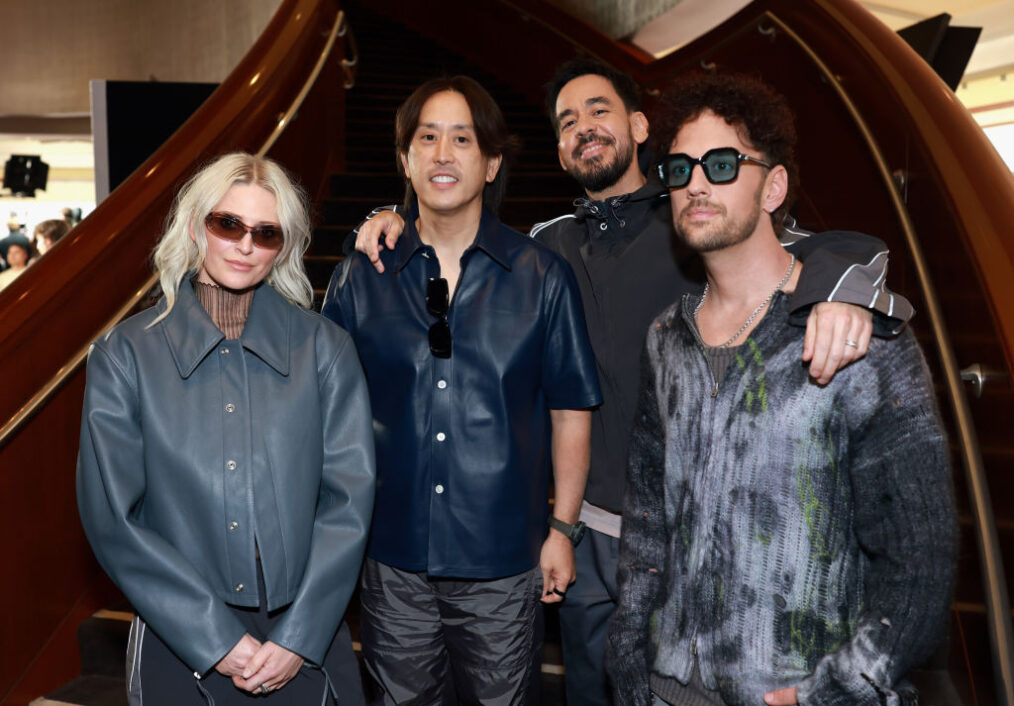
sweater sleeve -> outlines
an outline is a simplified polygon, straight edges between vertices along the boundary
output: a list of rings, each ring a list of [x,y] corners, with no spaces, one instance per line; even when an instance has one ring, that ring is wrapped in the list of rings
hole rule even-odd
[[[899,703],[896,690],[899,680],[914,666],[927,659],[944,634],[953,585],[957,536],[948,447],[938,415],[928,372],[914,336],[907,329],[897,341],[872,343],[868,362],[876,371],[876,385],[852,386],[845,392],[852,448],[850,473],[855,502],[854,529],[866,562],[863,607],[851,639],[819,661],[812,674],[797,686],[798,702],[804,706],[871,705]]]
[[[642,355],[640,392],[631,441],[626,492],[624,503],[618,573],[619,601],[611,619],[606,650],[606,662],[613,682],[617,706],[647,706],[651,700],[649,682],[652,623],[664,597],[663,570],[665,563],[666,533],[664,495],[664,430],[659,412],[654,369],[650,349],[658,347],[657,323],[649,333],[645,351]]]
[[[896,335],[913,316],[914,309],[907,299],[886,289],[889,250],[881,240],[861,233],[846,231],[832,231],[809,235],[804,231],[786,229],[782,235],[783,245],[805,263],[800,280],[790,299],[791,320],[794,325],[805,325],[806,318],[813,305],[820,302],[843,302],[870,309],[874,316],[874,333],[879,336]]]

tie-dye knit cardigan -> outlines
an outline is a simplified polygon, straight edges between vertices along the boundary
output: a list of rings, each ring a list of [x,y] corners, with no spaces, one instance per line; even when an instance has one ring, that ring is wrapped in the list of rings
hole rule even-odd
[[[761,704],[766,691],[796,685],[800,704],[817,706],[900,704],[896,684],[913,665],[929,656],[944,632],[953,582],[956,529],[948,454],[925,362],[910,330],[891,340],[873,339],[866,358],[840,371],[825,388],[812,382],[800,360],[804,330],[789,325],[785,297],[779,293],[718,386],[691,320],[697,297],[686,296],[659,317],[648,332],[631,454],[619,560],[620,600],[610,628],[608,661],[620,704],[649,704],[648,671],[687,683],[696,657],[704,683],[731,705]]]

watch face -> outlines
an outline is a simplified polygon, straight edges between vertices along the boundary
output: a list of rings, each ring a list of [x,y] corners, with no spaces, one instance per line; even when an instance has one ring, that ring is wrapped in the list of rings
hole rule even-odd
[[[586,526],[585,523],[579,521],[573,528],[570,539],[575,546],[580,542],[584,535],[586,530]]]

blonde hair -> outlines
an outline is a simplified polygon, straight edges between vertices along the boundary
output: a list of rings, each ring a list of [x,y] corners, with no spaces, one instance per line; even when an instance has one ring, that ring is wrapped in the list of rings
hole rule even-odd
[[[153,321],[153,325],[167,316],[175,304],[182,281],[195,275],[203,265],[207,249],[207,237],[204,220],[230,189],[237,184],[260,186],[275,196],[278,219],[283,233],[283,244],[265,280],[291,303],[307,308],[312,305],[313,290],[304,268],[303,256],[309,245],[311,234],[308,199],[303,189],[294,182],[283,168],[274,161],[242,152],[234,152],[219,157],[202,168],[188,180],[176,196],[165,230],[154,252],[154,264],[166,302],[166,309]]]

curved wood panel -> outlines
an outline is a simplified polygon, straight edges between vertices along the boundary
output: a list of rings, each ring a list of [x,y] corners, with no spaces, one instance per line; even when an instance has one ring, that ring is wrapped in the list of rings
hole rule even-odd
[[[337,0],[286,0],[243,60],[208,100],[171,138],[48,254],[0,295],[0,358],[18,373],[0,387],[0,424],[5,423],[110,322],[122,305],[147,287],[151,274],[150,254],[160,233],[176,189],[197,166],[216,155],[233,150],[259,151],[317,69],[321,71],[297,115],[288,115],[289,124],[268,153],[299,176],[312,194],[319,192],[327,172],[341,165],[344,142],[343,39],[329,55],[325,52],[341,15]],[[0,583],[0,600],[8,607],[0,621],[0,704],[21,704],[76,675],[80,668],[73,645],[76,627],[67,617],[95,604],[101,575],[84,538],[76,512],[74,474],[84,373],[78,368],[30,421],[0,443],[0,534],[5,560],[5,580]],[[38,658],[44,648],[60,658]]]

